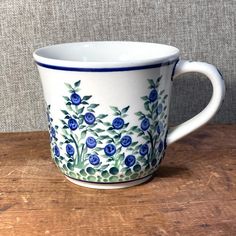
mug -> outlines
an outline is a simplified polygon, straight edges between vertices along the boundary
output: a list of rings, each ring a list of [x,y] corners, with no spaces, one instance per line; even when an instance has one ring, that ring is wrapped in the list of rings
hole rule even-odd
[[[151,178],[164,157],[166,147],[205,124],[213,117],[221,105],[225,92],[225,86],[221,75],[217,68],[207,63],[179,60],[180,53],[178,49],[172,46],[152,43],[117,41],[104,41],[102,42],[84,42],[60,44],[41,48],[35,51],[33,55],[40,74],[46,105],[52,157],[58,167],[68,180],[76,184],[87,187],[103,189],[110,189],[130,187],[144,182]],[[213,94],[211,100],[204,110],[189,120],[175,127],[169,128],[168,123],[172,83],[175,78],[186,72],[198,72],[204,74],[211,81],[213,88]]]

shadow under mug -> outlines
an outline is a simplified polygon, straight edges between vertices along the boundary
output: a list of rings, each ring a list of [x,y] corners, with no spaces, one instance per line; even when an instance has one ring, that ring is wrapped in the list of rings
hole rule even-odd
[[[220,106],[225,94],[225,86],[221,75],[215,67],[207,63],[179,60],[179,50],[173,46],[151,43],[133,42],[105,41],[103,42],[85,42],[61,44],[46,47],[36,50],[33,55],[39,71],[43,88],[46,103],[51,146],[51,154],[57,166],[70,181],[79,185],[93,188],[110,189],[128,187],[142,183],[148,180],[158,168],[164,156],[166,147],[172,143],[190,133],[208,122],[215,114]],[[213,88],[213,94],[211,100],[204,110],[189,120],[168,130],[168,120],[172,81],[180,75],[189,72],[198,72],[204,74],[211,81]]]

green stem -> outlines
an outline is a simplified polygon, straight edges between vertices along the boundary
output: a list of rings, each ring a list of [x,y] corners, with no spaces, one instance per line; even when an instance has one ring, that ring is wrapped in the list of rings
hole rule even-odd
[[[152,159],[154,151],[154,146],[152,134],[148,131],[146,132],[149,134],[151,145],[151,150],[152,148],[151,153],[153,154],[150,155]]]
[[[84,162],[84,153],[83,152],[84,148],[84,144],[83,143],[81,150],[81,162]]]
[[[75,161],[75,166],[79,165],[80,163],[80,157],[79,148],[77,143],[75,139],[71,133],[70,135],[73,140],[75,144],[77,153],[77,157]]]

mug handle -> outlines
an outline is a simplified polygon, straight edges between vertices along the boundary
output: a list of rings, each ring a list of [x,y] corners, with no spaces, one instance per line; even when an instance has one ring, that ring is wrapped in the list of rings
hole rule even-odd
[[[204,74],[211,81],[213,89],[213,93],[210,101],[206,107],[199,113],[192,118],[179,125],[170,128],[167,137],[166,141],[167,145],[169,145],[187,135],[207,123],[216,113],[220,107],[225,95],[225,84],[222,76],[218,69],[214,66],[210,64],[202,62],[195,62],[180,60],[176,65],[173,76],[174,79],[180,75],[185,73],[192,72],[198,72]]]

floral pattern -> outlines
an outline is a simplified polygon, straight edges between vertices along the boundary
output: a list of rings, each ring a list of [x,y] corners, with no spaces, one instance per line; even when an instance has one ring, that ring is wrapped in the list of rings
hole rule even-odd
[[[62,116],[60,120],[60,124],[55,124],[51,112],[51,105],[48,103],[47,110],[48,120],[51,143],[52,156],[55,162],[65,175],[77,179],[94,182],[115,182],[128,181],[144,177],[154,172],[159,164],[164,154],[166,144],[167,116],[167,96],[164,90],[160,91],[159,86],[162,77],[161,76],[155,80],[147,80],[148,84],[148,95],[141,97],[143,104],[143,111],[137,111],[135,115],[139,121],[136,126],[131,126],[128,121],[130,105],[122,108],[114,106],[110,107],[112,115],[104,114],[99,114],[95,111],[100,105],[92,102],[93,99],[91,95],[82,96],[80,85],[82,81],[78,81],[73,84],[64,83],[68,91],[63,98],[65,103],[64,109],[61,112]]]

